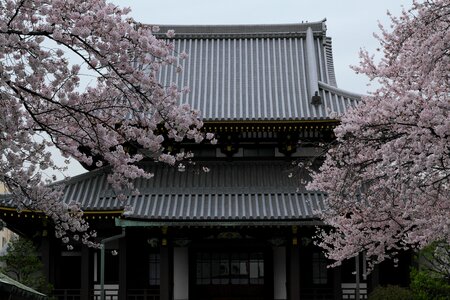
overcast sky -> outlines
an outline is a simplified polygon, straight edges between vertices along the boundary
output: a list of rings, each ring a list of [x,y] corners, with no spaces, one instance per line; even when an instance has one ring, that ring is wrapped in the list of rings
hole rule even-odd
[[[360,48],[365,48],[372,52],[379,46],[373,35],[374,32],[379,32],[378,21],[386,25],[391,24],[386,14],[387,10],[391,11],[394,15],[399,15],[403,6],[410,8],[412,0],[280,0],[158,0],[116,0],[111,1],[117,5],[130,7],[132,11],[131,16],[136,20],[143,23],[164,25],[173,24],[263,24],[297,23],[303,21],[318,21],[327,18],[327,35],[332,37],[335,69],[338,86],[349,91],[360,93],[367,93],[367,81],[364,76],[355,74],[348,65],[357,65],[359,60],[358,53]]]
[[[389,9],[394,15],[399,15],[403,6],[410,7],[412,0],[314,0],[190,0],[114,0],[113,3],[122,6],[127,6],[132,9],[131,16],[136,20],[142,23],[164,25],[172,24],[176,25],[183,24],[191,25],[196,24],[265,24],[298,23],[304,21],[312,22],[327,19],[327,35],[333,38],[333,48],[334,62],[338,86],[349,91],[359,93],[366,93],[368,89],[367,85],[368,81],[363,75],[357,75],[348,67],[359,63],[358,53],[360,48],[365,48],[373,53],[379,45],[373,36],[373,32],[379,32],[378,21],[388,26],[390,23],[386,13]],[[72,176],[85,172],[83,168],[77,163],[71,164],[67,173]]]

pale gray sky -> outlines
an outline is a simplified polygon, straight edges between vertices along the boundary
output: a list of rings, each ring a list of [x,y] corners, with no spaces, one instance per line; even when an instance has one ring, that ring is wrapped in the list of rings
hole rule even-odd
[[[410,7],[412,0],[314,0],[190,0],[113,0],[112,2],[121,6],[127,6],[132,9],[131,16],[136,20],[143,23],[163,25],[172,24],[176,25],[181,24],[263,24],[296,23],[304,21],[318,21],[327,18],[327,35],[333,38],[333,52],[336,75],[338,86],[349,91],[359,93],[366,93],[368,89],[367,85],[368,81],[364,76],[356,74],[348,67],[359,63],[358,53],[360,48],[365,48],[373,53],[378,46],[378,43],[373,36],[374,32],[379,32],[378,21],[387,26],[391,24],[385,12],[390,11],[395,15],[399,15],[403,6]],[[67,173],[72,176],[83,173],[84,169],[77,163],[72,163]]]

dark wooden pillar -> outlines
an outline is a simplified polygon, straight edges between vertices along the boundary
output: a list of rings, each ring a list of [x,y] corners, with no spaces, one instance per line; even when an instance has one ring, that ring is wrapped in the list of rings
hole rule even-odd
[[[370,293],[372,291],[379,285],[379,265],[376,265],[372,271],[369,276],[369,282],[370,284],[368,292]]]
[[[342,298],[342,290],[341,285],[342,281],[341,270],[341,266],[337,266],[332,269],[333,271],[333,287],[334,299],[337,300],[343,299]]]
[[[160,255],[160,300],[172,300],[172,254],[171,247],[166,237],[161,238]]]
[[[55,268],[54,270],[55,265],[54,261],[55,257],[55,250],[52,250],[52,239],[49,235],[48,231],[44,228],[42,235],[42,239],[40,249],[42,262],[44,267],[44,273],[48,281],[54,285],[55,285]]]
[[[293,232],[291,243],[286,247],[288,260],[287,265],[288,279],[287,277],[288,285],[288,300],[300,300],[300,256],[299,239],[297,235],[297,227],[293,225],[292,230],[292,234]]]
[[[300,270],[299,247],[296,245],[291,245],[289,248],[289,269],[288,279],[289,283],[289,295],[288,300],[300,300]]]
[[[127,237],[122,237],[124,238],[119,239],[119,299],[126,299],[127,297]]]
[[[89,247],[83,244],[81,248],[81,299],[84,300],[89,300],[90,298],[90,293],[92,278],[92,271],[90,267],[92,262],[90,254],[90,250]]]
[[[51,256],[49,252],[50,252],[50,242],[48,236],[43,236],[42,238],[41,245],[40,249],[42,262],[44,267],[44,273],[48,281],[51,281],[50,270],[50,258]]]

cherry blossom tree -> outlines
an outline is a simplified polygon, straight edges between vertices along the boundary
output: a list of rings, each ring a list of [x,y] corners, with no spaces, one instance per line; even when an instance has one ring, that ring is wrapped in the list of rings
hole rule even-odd
[[[391,16],[392,26],[388,29],[381,27],[381,33],[378,37],[382,58],[378,61],[366,51],[361,52],[361,64],[354,69],[380,84],[375,92],[364,98],[359,106],[342,116],[340,125],[335,129],[336,143],[329,151],[319,172],[315,173],[309,188],[324,191],[328,194],[327,203],[328,208],[320,215],[331,229],[320,230],[318,243],[327,251],[329,257],[338,265],[344,260],[364,251],[372,266],[388,258],[394,258],[399,251],[406,249],[420,249],[434,241],[450,242],[450,46],[450,0],[429,0],[413,3],[412,9],[404,10],[400,17]]]
[[[157,77],[160,67],[171,65],[181,72],[180,61],[186,57],[187,53],[175,53],[171,41],[174,31],[167,31],[165,40],[156,38],[154,32],[160,30],[155,26],[143,26],[126,17],[129,11],[102,0],[0,0],[0,182],[4,183],[20,208],[42,211],[54,221],[57,235],[69,242],[69,233],[78,233],[74,237],[79,238],[78,232],[87,232],[88,224],[82,220],[82,212],[77,204],[67,205],[61,203],[62,188],[52,184],[41,173],[48,169],[59,170],[64,167],[53,162],[47,146],[56,146],[66,158],[72,157],[89,167],[111,166],[109,181],[116,191],[133,189],[132,180],[138,177],[148,178],[152,176],[136,164],[146,158],[175,165],[189,154],[184,153],[172,154],[165,148],[166,142],[192,139],[199,143],[205,136],[199,131],[202,125],[198,112],[185,105],[179,105],[177,100],[184,89],[180,90],[173,84],[162,84]],[[86,88],[81,88],[80,79],[84,71],[94,78]],[[81,63],[73,63],[74,59]]]

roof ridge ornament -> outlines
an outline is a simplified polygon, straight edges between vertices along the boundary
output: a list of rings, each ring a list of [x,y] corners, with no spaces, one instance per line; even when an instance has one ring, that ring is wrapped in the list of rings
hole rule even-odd
[[[322,23],[322,29],[325,37],[326,34],[327,28],[326,22],[328,20],[325,18],[321,21]]]
[[[317,63],[316,52],[314,44],[314,39],[312,27],[308,27],[306,34],[306,59],[307,57],[306,65],[308,72],[309,76],[308,77],[308,87],[307,91],[309,96],[311,100],[311,104],[315,105],[319,105],[322,103],[321,98],[318,94],[319,86],[318,80]]]
[[[312,104],[316,106],[320,105],[321,104],[322,104],[321,96],[319,94],[318,96],[318,91],[315,91],[315,93],[313,97],[312,95],[311,104]]]

